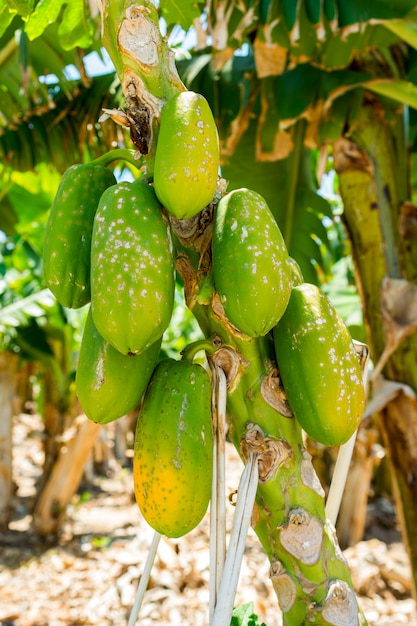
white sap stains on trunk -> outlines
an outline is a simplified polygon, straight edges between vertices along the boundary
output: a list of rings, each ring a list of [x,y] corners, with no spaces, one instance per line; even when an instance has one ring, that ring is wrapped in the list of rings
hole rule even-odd
[[[288,418],[293,418],[293,414],[287,400],[285,392],[281,384],[277,369],[273,368],[266,377],[262,380],[261,387],[261,394],[264,400],[281,415]]]
[[[149,9],[140,5],[132,5],[126,9],[126,16],[121,25],[118,36],[119,44],[124,53],[130,56],[136,61],[144,65],[155,66],[158,64],[158,46],[161,40],[161,35],[158,28],[154,23],[146,18],[150,13]]]

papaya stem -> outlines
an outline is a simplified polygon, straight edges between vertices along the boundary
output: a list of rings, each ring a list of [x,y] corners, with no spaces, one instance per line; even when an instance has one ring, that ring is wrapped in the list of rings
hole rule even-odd
[[[122,160],[130,164],[139,169],[143,163],[143,159],[135,157],[136,152],[129,149],[120,148],[112,150],[101,156],[95,159],[92,163],[100,165],[107,166],[115,161]]]
[[[199,340],[188,345],[181,351],[182,358],[189,361],[193,361],[198,353],[204,351],[209,355],[213,355],[217,348],[211,340],[205,340]]]
[[[347,442],[340,447],[336,462],[332,479],[329,490],[325,508],[327,519],[335,526],[339,511],[348,474],[350,463],[352,456],[357,434],[357,429],[355,432]]]

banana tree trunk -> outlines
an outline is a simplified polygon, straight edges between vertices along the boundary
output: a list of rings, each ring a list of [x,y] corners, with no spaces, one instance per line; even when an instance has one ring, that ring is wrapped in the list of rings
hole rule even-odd
[[[54,373],[46,368],[43,373],[44,402],[43,403],[43,415],[45,432],[44,451],[45,458],[44,463],[42,481],[40,488],[42,490],[49,479],[53,467],[57,459],[62,443],[62,435],[70,425],[72,420],[72,416],[66,404],[63,403],[61,394],[54,376]]]
[[[218,297],[214,289],[211,271],[211,239],[213,211],[211,207],[190,220],[171,220],[177,254],[177,268],[184,281],[186,302],[212,345],[212,360],[224,370],[228,383],[228,402],[229,436],[244,461],[253,453],[258,456],[259,482],[253,518],[253,526],[271,562],[270,576],[287,626],[301,626],[309,623],[338,626],[367,624],[353,592],[349,568],[338,545],[334,529],[326,518],[324,493],[303,442],[301,429],[291,414],[277,376],[273,343],[270,336],[252,339],[239,333],[225,317]],[[120,0],[111,3],[103,1],[103,42],[113,61],[124,91],[127,111],[124,122],[130,125],[131,135],[137,147],[145,157],[147,175],[152,178],[154,153],[160,113],[165,101],[173,94],[184,89],[178,77],[165,41],[159,33],[158,16],[151,1],[140,5]]]
[[[362,540],[366,526],[366,520],[368,497],[371,487],[376,460],[373,448],[378,436],[376,428],[360,428],[356,440],[349,471],[346,482],[345,489],[336,526],[337,534],[340,544],[343,549],[354,545]]]
[[[67,442],[61,448],[48,480],[37,501],[33,515],[33,527],[36,532],[44,536],[56,534],[65,514],[67,506],[79,486],[85,466],[102,427],[88,420],[85,415],[81,415],[74,421],[72,432],[68,434]]]
[[[415,223],[417,214],[416,206],[408,201],[407,177],[408,167],[402,115],[397,114],[386,120],[381,106],[373,97],[365,96],[359,120],[355,124],[349,138],[336,141],[334,145],[334,160],[340,183],[340,190],[344,205],[344,219],[351,244],[371,354],[375,366],[370,389],[377,382],[391,381],[386,405],[376,416],[391,466],[395,499],[404,541],[407,546],[412,568],[414,597],[417,590],[417,478],[417,401],[415,393],[417,389],[417,285],[417,243]]]

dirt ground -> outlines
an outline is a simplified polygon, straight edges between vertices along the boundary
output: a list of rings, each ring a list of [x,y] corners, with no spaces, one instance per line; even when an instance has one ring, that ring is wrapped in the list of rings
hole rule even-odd
[[[125,626],[128,622],[139,578],[153,534],[142,518],[134,501],[131,468],[112,461],[104,475],[95,474],[93,480],[83,483],[72,502],[58,537],[50,541],[40,540],[31,530],[31,512],[43,457],[40,438],[41,422],[36,416],[23,414],[16,418],[14,429],[14,478],[17,488],[14,504],[13,519],[7,532],[0,535],[0,625],[5,626],[57,626],[100,625]],[[344,552],[350,564],[358,598],[370,626],[417,626],[415,604],[410,595],[410,573],[407,559],[391,505],[385,501],[370,504],[368,525],[365,540]],[[142,626],[160,625],[173,626],[208,626],[209,555],[208,551],[209,519],[208,514],[196,530],[177,541],[162,538],[138,622]],[[281,626],[282,620],[268,576],[269,566],[255,535],[249,532],[235,605],[253,602],[254,611],[267,626]],[[227,463],[227,487],[230,493],[237,487],[241,462],[230,448]],[[227,523],[230,530],[234,507],[228,504]]]

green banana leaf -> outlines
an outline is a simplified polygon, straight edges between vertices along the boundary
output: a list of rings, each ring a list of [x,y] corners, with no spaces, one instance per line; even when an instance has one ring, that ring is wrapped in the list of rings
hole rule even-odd
[[[19,299],[0,309],[0,332],[4,333],[7,327],[17,327],[26,325],[32,317],[35,318],[46,315],[46,310],[56,305],[55,299],[48,288],[34,293],[24,298]]]

